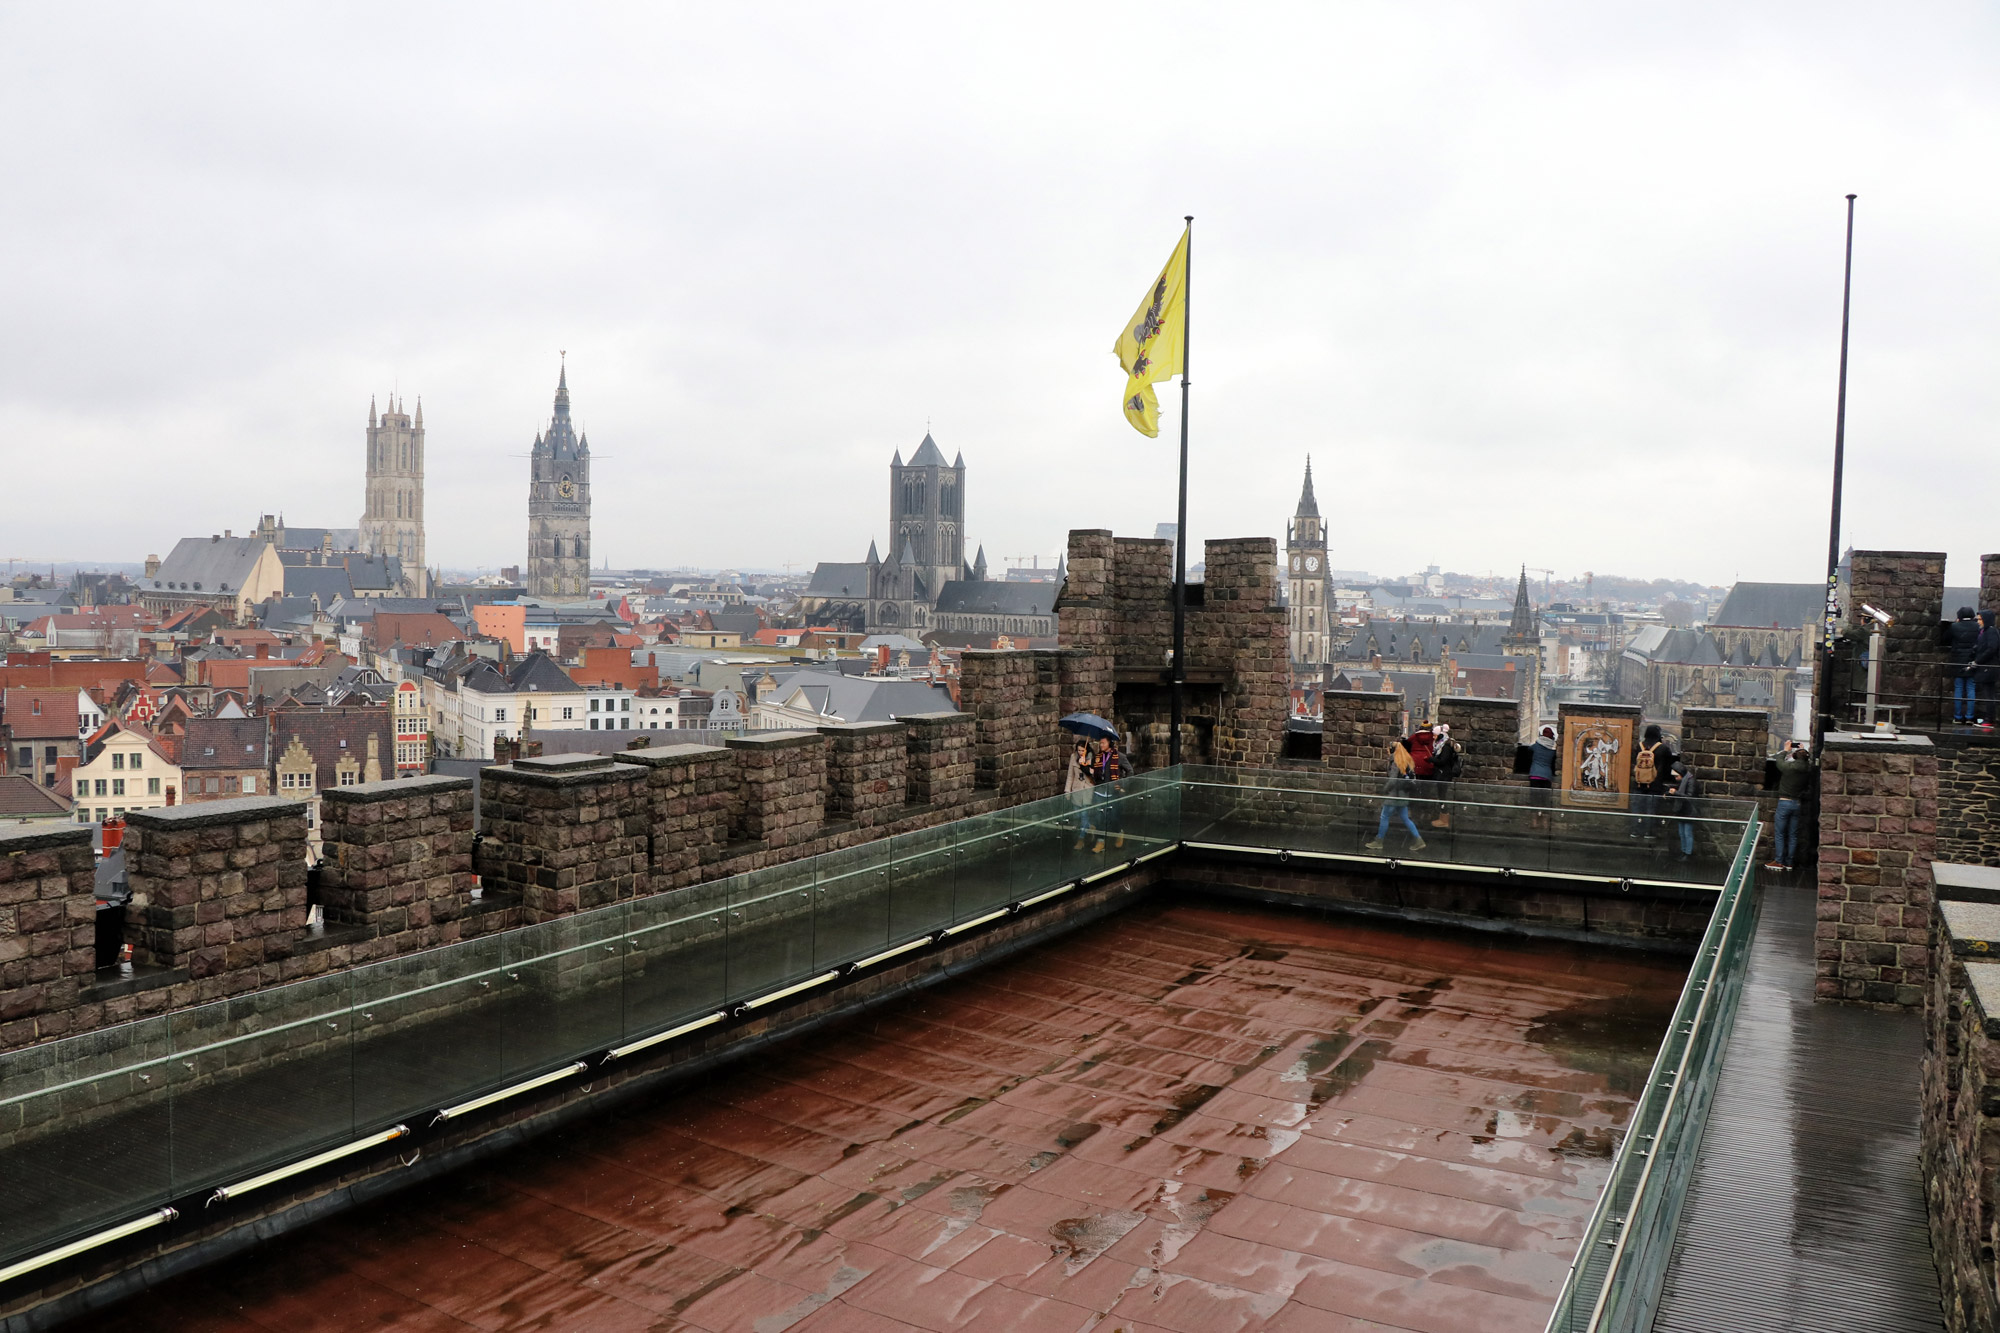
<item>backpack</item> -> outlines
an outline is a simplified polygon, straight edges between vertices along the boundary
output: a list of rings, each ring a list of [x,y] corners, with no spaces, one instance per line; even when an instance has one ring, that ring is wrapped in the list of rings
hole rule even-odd
[[[1636,752],[1633,773],[1635,783],[1642,786],[1651,785],[1658,781],[1659,771],[1656,756],[1664,743],[1656,743],[1649,746],[1643,746]]]
[[[1440,781],[1455,781],[1460,774],[1461,768],[1462,752],[1455,742],[1448,739],[1434,749],[1431,757],[1434,774]]]

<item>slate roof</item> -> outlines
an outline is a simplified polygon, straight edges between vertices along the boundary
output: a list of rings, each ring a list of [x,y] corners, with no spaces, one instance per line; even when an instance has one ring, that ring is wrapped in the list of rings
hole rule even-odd
[[[822,562],[817,565],[804,595],[811,596],[863,598],[869,593],[868,564],[864,562]]]
[[[184,770],[264,768],[270,767],[269,746],[269,721],[265,718],[229,718],[208,717],[188,719],[180,744],[180,765]]]
[[[1059,585],[1051,583],[955,580],[942,585],[936,607],[938,613],[1035,616],[1053,615]]]
[[[927,432],[918,449],[909,462],[909,466],[934,466],[943,468],[949,466],[931,435]]]
[[[1378,650],[1386,661],[1421,661],[1434,664],[1446,655],[1501,656],[1509,627],[1502,625],[1433,624],[1374,618],[1359,626],[1353,638],[1336,649],[1338,661],[1365,661]],[[1421,645],[1421,659],[1413,655],[1413,645]]]
[[[297,565],[287,564],[284,569],[284,600],[317,598],[322,606],[329,606],[337,601],[352,597],[355,591],[347,569],[340,565]]]
[[[344,528],[340,529],[307,527],[296,527],[288,525],[281,529],[286,543],[280,550],[321,550],[327,538],[331,534],[331,549],[338,551],[358,551],[361,547],[360,532],[359,528]]]
[[[264,539],[251,537],[203,538],[180,538],[153,578],[140,580],[145,590],[179,589],[184,585],[190,590],[203,592],[240,591],[269,543]]]
[[[1709,622],[1713,626],[1766,628],[1774,626],[1790,629],[1817,621],[1823,613],[1825,602],[1825,585],[1818,583],[1779,583],[1737,582],[1731,589]]]
[[[544,651],[537,649],[520,658],[507,677],[515,691],[553,692],[578,692],[583,689]]]
[[[774,704],[784,703],[799,689],[819,712],[849,722],[884,721],[901,716],[956,709],[947,688],[926,682],[878,678],[856,678],[833,672],[800,671],[778,678],[776,690],[765,701]]]

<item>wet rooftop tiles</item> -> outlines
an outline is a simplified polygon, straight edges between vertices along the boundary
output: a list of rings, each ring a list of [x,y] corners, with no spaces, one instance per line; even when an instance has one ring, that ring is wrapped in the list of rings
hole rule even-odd
[[[635,1107],[564,1132],[137,1298],[99,1322],[110,1330],[563,1329],[757,1333],[960,1329],[1184,1331],[1541,1330],[1683,976],[1679,960],[1451,933],[1424,933],[1252,908],[1184,903],[1148,906]]]

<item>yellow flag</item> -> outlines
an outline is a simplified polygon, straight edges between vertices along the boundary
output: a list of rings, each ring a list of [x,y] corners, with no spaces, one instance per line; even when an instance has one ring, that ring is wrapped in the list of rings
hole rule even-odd
[[[1124,413],[1136,430],[1151,438],[1159,434],[1158,407],[1153,384],[1183,372],[1184,313],[1186,296],[1188,235],[1185,231],[1161,273],[1119,335],[1113,348],[1128,376],[1123,403]]]

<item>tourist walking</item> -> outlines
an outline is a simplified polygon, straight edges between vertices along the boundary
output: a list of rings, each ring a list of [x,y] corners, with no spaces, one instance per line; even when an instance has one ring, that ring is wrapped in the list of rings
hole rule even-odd
[[[1090,810],[1093,798],[1092,791],[1094,784],[1093,772],[1094,762],[1089,742],[1079,737],[1068,760],[1063,791],[1076,811],[1076,839],[1072,850],[1083,850],[1092,828]]]
[[[1421,850],[1427,845],[1410,814],[1409,799],[1416,786],[1414,758],[1403,741],[1390,741],[1387,746],[1387,778],[1384,788],[1384,801],[1378,822],[1376,837],[1365,845],[1367,851],[1383,851],[1391,819],[1399,816],[1411,839],[1411,851]]]
[[[1960,725],[1974,724],[1978,719],[1977,698],[1977,669],[1974,664],[1981,628],[1972,607],[1960,607],[1947,631],[1947,642],[1951,662],[1956,669],[1952,673],[1953,699],[1953,723]]]
[[[1676,818],[1679,845],[1678,856],[1683,859],[1691,858],[1694,852],[1696,830],[1694,820],[1697,807],[1694,799],[1698,793],[1696,772],[1693,765],[1682,757],[1676,759],[1670,770],[1671,795],[1667,798],[1672,807],[1670,813]]]
[[[1796,868],[1799,835],[1805,803],[1811,791],[1813,760],[1809,746],[1802,741],[1791,741],[1776,762],[1778,799],[1775,812],[1774,859],[1764,868],[1788,872]]]
[[[1669,788],[1671,767],[1676,757],[1657,723],[1645,727],[1642,744],[1634,750],[1631,776],[1635,812],[1641,817],[1631,832],[1632,837],[1657,838],[1660,822],[1657,816],[1661,797]]]
[[[1115,848],[1122,850],[1126,842],[1122,829],[1122,814],[1118,802],[1119,794],[1113,787],[1124,775],[1124,762],[1116,740],[1109,737],[1098,738],[1091,772],[1093,805],[1091,821],[1097,836],[1092,852],[1105,851],[1107,834],[1111,835]]]
[[[1439,722],[1432,727],[1431,779],[1437,785],[1440,802],[1436,816],[1430,823],[1433,829],[1449,829],[1451,825],[1451,811],[1449,803],[1449,784],[1455,782],[1462,773],[1463,749],[1451,738],[1449,724]]]

